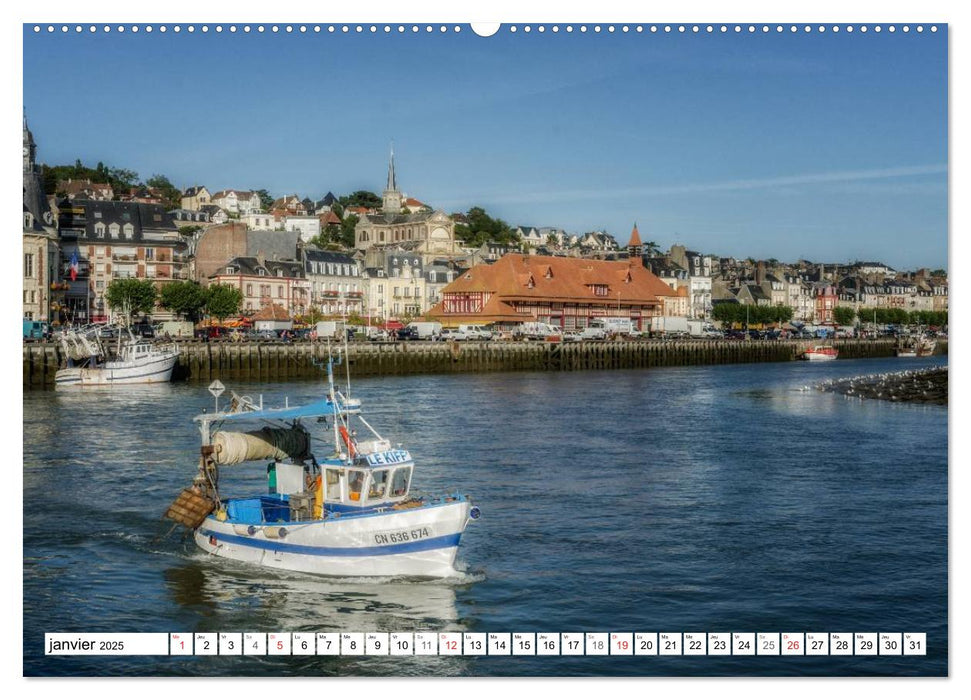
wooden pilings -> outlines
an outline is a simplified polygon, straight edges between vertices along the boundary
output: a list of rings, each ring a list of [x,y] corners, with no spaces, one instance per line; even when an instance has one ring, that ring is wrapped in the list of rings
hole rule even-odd
[[[761,362],[781,362],[795,360],[812,341],[622,340],[609,342],[557,343],[533,342],[438,342],[354,343],[348,347],[348,358],[353,376],[532,370],[569,371]],[[320,377],[327,351],[324,343],[266,343],[197,342],[183,344],[175,378],[208,381],[216,378],[261,381],[314,378]],[[51,386],[62,359],[59,346],[48,343],[25,343],[23,347],[23,386],[28,387]],[[893,340],[851,340],[836,340],[841,359],[893,356],[895,345]],[[947,340],[937,342],[936,354],[947,354]]]

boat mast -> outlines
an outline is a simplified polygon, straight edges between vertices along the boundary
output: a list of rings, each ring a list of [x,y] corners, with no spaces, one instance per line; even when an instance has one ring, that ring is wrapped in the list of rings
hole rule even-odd
[[[328,391],[328,395],[333,408],[333,427],[335,451],[338,456],[341,453],[339,428],[340,414],[337,395],[334,384],[333,369],[333,356],[330,350],[330,342],[328,338],[328,359],[327,363]]]
[[[346,314],[347,297],[345,296],[341,305],[342,311],[343,327],[342,329],[344,345],[344,360],[346,367],[346,398],[350,398],[350,379],[349,356],[348,351],[347,312]]]

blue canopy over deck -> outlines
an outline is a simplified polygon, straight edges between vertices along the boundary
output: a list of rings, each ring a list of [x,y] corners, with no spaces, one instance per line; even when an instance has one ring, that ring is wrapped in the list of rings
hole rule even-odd
[[[245,421],[256,420],[260,421],[279,420],[288,420],[326,416],[333,416],[335,412],[335,406],[328,397],[302,406],[294,406],[272,409],[246,410],[228,413],[206,413],[195,417],[194,421],[206,421],[210,422],[223,421]],[[337,413],[357,413],[360,409],[360,401],[350,400],[345,403],[338,402]]]

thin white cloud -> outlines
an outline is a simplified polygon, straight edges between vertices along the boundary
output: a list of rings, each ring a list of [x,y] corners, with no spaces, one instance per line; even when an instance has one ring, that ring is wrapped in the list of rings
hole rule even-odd
[[[845,183],[942,174],[947,174],[947,164],[904,166],[890,168],[840,171],[712,182],[624,188],[543,191],[510,193],[480,198],[493,203],[519,203],[593,199],[609,199],[729,191],[752,190],[831,183]]]

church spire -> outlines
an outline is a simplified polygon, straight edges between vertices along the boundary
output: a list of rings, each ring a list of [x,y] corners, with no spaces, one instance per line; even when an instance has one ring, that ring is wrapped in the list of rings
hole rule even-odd
[[[635,259],[639,261],[641,258],[643,250],[642,242],[638,230],[637,224],[635,221],[627,248],[628,252],[629,258],[633,260]]]
[[[391,146],[388,174],[387,186],[386,190],[392,192],[396,192],[397,190],[394,161],[394,151],[393,140]]]
[[[32,134],[28,126],[26,114],[26,110],[24,110],[23,119],[23,169],[24,173],[33,173],[35,169],[36,147]]]
[[[394,164],[394,158],[393,141],[392,141],[388,172],[387,186],[383,194],[383,213],[388,216],[393,216],[401,213],[402,207],[402,194],[397,190],[397,185]]]

